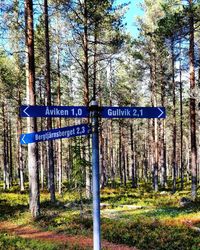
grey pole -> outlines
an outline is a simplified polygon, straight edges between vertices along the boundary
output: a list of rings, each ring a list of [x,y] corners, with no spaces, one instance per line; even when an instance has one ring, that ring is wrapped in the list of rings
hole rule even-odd
[[[100,225],[100,191],[99,170],[99,135],[98,130],[99,126],[98,121],[98,105],[97,101],[92,101],[90,106],[91,110],[92,126],[92,172],[93,202],[93,249],[96,250],[100,250],[101,248],[101,241],[100,236],[101,238]]]

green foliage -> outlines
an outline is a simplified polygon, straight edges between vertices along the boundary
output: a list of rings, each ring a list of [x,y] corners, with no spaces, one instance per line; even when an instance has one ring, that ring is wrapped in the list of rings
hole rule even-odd
[[[27,194],[23,194],[7,193],[0,193],[0,220],[2,220],[8,218],[14,218],[14,217],[19,215],[24,212],[28,209],[28,198]]]
[[[40,241],[23,239],[19,237],[9,235],[6,233],[0,233],[0,250],[10,249],[11,250],[31,250],[35,249],[40,250],[54,250],[65,249],[61,246],[59,247],[58,245],[44,242]]]
[[[102,233],[105,238],[110,241],[117,243],[121,243],[129,245],[138,247],[140,249],[155,249],[159,250],[164,249],[168,249],[172,250],[177,249],[198,249],[198,245],[200,241],[198,237],[199,234],[188,229],[183,227],[164,226],[157,221],[150,223],[143,218],[143,220],[139,220],[134,222],[126,221],[122,221],[116,220],[114,221],[109,219],[103,220],[102,229]]]
[[[0,86],[1,92],[3,91],[6,95],[7,96],[9,97],[13,96],[13,87],[15,86],[16,82],[15,73],[16,75],[16,68],[13,60],[4,53],[0,47]]]
[[[78,144],[77,142],[73,148],[72,147],[73,151],[73,166],[72,181],[74,182],[75,186],[79,188],[79,189],[83,187],[85,183],[85,178],[84,176],[86,165],[91,164],[85,160],[85,159],[81,154],[81,143],[79,142]]]

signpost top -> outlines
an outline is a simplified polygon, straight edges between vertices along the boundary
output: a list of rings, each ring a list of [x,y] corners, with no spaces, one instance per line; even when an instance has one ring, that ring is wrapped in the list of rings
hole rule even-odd
[[[89,108],[85,106],[21,106],[20,109],[20,116],[23,117],[54,117],[75,118],[88,118],[90,114],[90,111],[94,111],[91,109],[93,109],[98,106],[97,102],[93,101],[91,104],[90,108]],[[99,107],[99,113],[100,117],[105,118],[165,118],[166,116],[165,108],[163,107]]]

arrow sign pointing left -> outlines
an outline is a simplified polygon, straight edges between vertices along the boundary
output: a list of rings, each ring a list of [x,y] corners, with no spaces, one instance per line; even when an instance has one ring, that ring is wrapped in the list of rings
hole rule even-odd
[[[89,117],[89,110],[87,107],[83,106],[21,106],[20,109],[20,116],[23,117],[56,117],[75,118],[85,118]]]
[[[58,139],[74,137],[77,136],[81,136],[90,134],[90,128],[87,124],[83,124],[81,125],[71,126],[62,128],[49,130],[37,132],[32,133],[22,134],[20,138],[20,143],[23,144],[29,144],[29,143],[45,141]]]

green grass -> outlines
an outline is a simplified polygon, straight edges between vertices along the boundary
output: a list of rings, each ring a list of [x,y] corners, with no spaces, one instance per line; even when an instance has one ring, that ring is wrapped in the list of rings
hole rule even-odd
[[[172,250],[200,250],[200,233],[185,225],[184,221],[191,221],[194,226],[200,226],[200,202],[193,203],[186,207],[180,207],[179,202],[181,197],[189,197],[190,191],[186,190],[178,192],[172,195],[171,192],[154,192],[144,186],[140,190],[136,189],[117,187],[116,189],[106,188],[101,192],[101,202],[108,204],[110,205],[101,211],[101,220],[102,238],[109,240],[110,242],[124,244],[137,247],[144,250],[148,249],[165,250],[163,249]],[[84,208],[81,212],[80,205],[79,194],[76,192],[66,192],[61,196],[57,195],[58,202],[53,205],[49,203],[49,195],[46,191],[41,194],[41,217],[33,221],[28,210],[28,194],[23,194],[10,192],[6,193],[1,192],[0,195],[0,220],[8,220],[21,225],[32,225],[42,230],[51,230],[56,232],[74,235],[82,235],[92,237],[92,232],[93,224],[92,220],[91,201],[84,199]],[[6,235],[1,235],[0,242],[3,242],[8,236],[8,244],[21,244],[20,239]],[[40,248],[43,249],[54,249],[53,246],[47,246],[53,248]],[[25,247],[26,240],[22,240]],[[38,246],[32,249],[40,249]],[[30,243],[34,245],[40,243]],[[30,248],[20,248],[24,250]],[[68,206],[63,205],[68,204]]]

